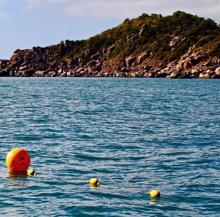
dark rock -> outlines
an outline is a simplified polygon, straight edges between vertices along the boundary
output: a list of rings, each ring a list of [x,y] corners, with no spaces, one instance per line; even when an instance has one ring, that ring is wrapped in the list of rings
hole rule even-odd
[[[29,69],[25,71],[25,77],[29,77],[33,75],[34,71],[33,69]]]
[[[9,60],[6,60],[0,59],[0,65],[7,65],[9,62]]]
[[[210,77],[213,79],[220,79],[220,75],[215,74]]]
[[[136,33],[132,33],[134,34],[129,34],[131,35],[127,36],[127,42],[131,43],[135,41],[134,40],[138,38],[137,34]]]
[[[79,64],[79,59],[77,58],[72,58],[70,65],[70,66],[74,66],[78,64]]]
[[[141,28],[138,35],[140,37],[148,30],[149,26],[150,25],[144,24]]]
[[[89,48],[88,50],[87,48],[84,53],[86,59],[88,57],[90,53],[90,52]]]
[[[167,77],[168,75],[167,71],[163,70],[159,71],[156,75],[156,77],[163,78]]]
[[[60,77],[66,77],[67,76],[67,72],[62,72],[60,75]]]
[[[74,47],[74,43],[73,42],[69,40],[65,40],[64,45],[66,54],[67,53],[69,53],[73,48]]]
[[[128,72],[130,70],[126,67],[124,65],[121,69],[122,72]]]
[[[110,53],[115,49],[116,45],[117,44],[114,44],[110,46],[107,48],[107,53],[109,54]]]
[[[49,71],[46,75],[46,77],[55,77],[56,76],[56,72],[54,71]]]
[[[96,66],[97,62],[96,60],[93,60],[89,62],[88,61],[87,66],[93,67],[91,66]]]
[[[204,72],[199,75],[199,78],[203,78],[208,79],[212,78],[212,77],[214,74],[215,73],[209,70],[208,70]]]
[[[13,54],[10,59],[10,61],[16,61],[18,59],[22,58],[21,54],[21,50],[17,49]]]
[[[2,77],[6,77],[10,76],[10,71],[6,69],[4,69],[0,71],[0,76]]]
[[[129,56],[129,57],[125,59],[126,66],[129,67],[134,63],[136,58],[131,56]]]
[[[44,51],[44,48],[37,46],[39,47],[33,47],[32,50],[34,52],[41,55]]]
[[[93,55],[92,54],[91,59],[95,59],[95,60],[99,58],[100,57],[100,53],[97,53]]]
[[[175,79],[180,78],[182,75],[180,72],[176,71],[172,72],[168,77],[168,78]]]
[[[143,54],[142,52],[142,54],[138,56],[137,60],[137,64],[141,64],[148,56],[148,54],[144,52]]]
[[[143,77],[147,78],[151,78],[155,76],[154,75],[152,72],[145,72],[143,75]]]
[[[59,52],[62,56],[63,55],[67,52],[66,51],[65,45],[63,41],[61,41],[59,45]]]

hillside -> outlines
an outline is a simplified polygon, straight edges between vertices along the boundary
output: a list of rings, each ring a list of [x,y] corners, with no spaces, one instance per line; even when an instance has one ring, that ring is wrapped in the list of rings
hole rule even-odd
[[[57,45],[45,47],[34,47],[31,49],[21,50],[17,49],[9,60],[0,60],[0,76],[44,76],[49,77],[64,76],[110,77],[108,76],[121,77],[157,77],[180,78],[220,78],[220,27],[212,19],[206,19],[179,11],[176,11],[173,15],[164,17],[156,14],[149,15],[143,14],[139,17],[131,20],[127,19],[117,27],[108,30],[87,40],[77,41],[66,40]]]

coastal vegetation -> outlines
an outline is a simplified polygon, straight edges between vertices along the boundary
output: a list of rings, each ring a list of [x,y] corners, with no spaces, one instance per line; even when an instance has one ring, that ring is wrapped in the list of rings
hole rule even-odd
[[[79,46],[75,46],[67,56],[74,56],[80,53],[82,56],[85,50],[89,49],[91,53],[95,53],[103,48],[107,48],[111,45],[120,40],[120,42],[115,48],[110,57],[125,57],[133,53],[138,54],[145,52],[153,53],[153,56],[162,60],[168,61],[176,59],[183,55],[188,50],[189,46],[196,45],[204,47],[204,51],[208,51],[214,55],[220,55],[220,29],[214,21],[210,19],[206,19],[183,12],[177,10],[173,15],[165,17],[161,15],[153,14],[152,15],[144,14],[137,18],[131,20],[127,19],[120,25],[104,32],[87,40],[75,43]],[[171,40],[177,36],[181,42],[174,49],[169,45]]]
[[[218,78],[220,74],[218,67],[220,62],[220,27],[213,20],[200,17],[186,13],[181,11],[177,11],[171,15],[163,17],[161,14],[143,14],[137,18],[131,19],[125,19],[123,23],[113,28],[103,32],[86,40],[76,41],[66,40],[56,45],[49,46],[45,48],[37,47],[25,50],[16,50],[10,60],[1,61],[0,70],[0,75],[5,76],[95,76],[140,77],[209,77]]]

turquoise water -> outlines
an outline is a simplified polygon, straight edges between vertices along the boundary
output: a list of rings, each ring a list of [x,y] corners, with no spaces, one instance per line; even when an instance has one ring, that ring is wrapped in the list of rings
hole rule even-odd
[[[220,80],[178,80],[156,79],[136,79],[48,78],[1,78],[0,83],[0,173],[0,216],[7,216],[135,216],[219,216],[220,208]],[[31,167],[36,169],[38,173],[36,177],[20,178],[7,178],[7,171],[5,165],[5,157],[8,151],[15,146],[22,146],[28,150],[32,158]],[[104,185],[95,189],[88,188],[87,180],[93,177],[98,177]],[[157,200],[150,200],[147,194],[152,188],[158,188],[163,196]]]

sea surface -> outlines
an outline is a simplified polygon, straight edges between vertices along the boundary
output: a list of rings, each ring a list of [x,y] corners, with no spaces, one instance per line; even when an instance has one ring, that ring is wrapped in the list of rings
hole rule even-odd
[[[220,216],[220,80],[180,80],[158,79],[74,78],[0,78],[0,216],[96,216],[140,216],[179,217]],[[37,171],[37,175],[33,177],[21,178],[9,178],[5,164],[5,156],[14,147],[23,147],[27,149],[31,157],[31,167]],[[97,177],[103,184],[97,188],[90,188],[87,182],[91,177]],[[161,191],[161,197],[156,200],[149,199],[148,192],[155,188]]]

